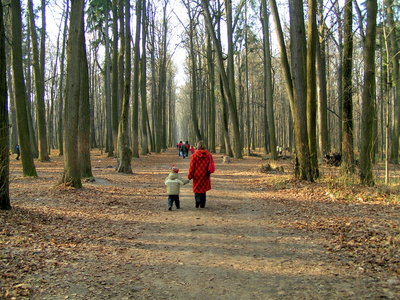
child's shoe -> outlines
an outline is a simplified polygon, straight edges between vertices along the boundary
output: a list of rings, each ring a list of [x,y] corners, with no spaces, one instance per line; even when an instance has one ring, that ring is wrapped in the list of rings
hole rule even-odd
[[[171,205],[170,207],[169,205],[168,210],[171,211],[172,209]]]

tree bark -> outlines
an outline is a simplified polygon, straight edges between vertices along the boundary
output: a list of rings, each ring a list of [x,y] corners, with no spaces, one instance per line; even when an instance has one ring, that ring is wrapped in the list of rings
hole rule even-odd
[[[125,0],[125,55],[125,65],[124,88],[122,108],[121,116],[119,121],[118,140],[118,146],[117,167],[115,171],[128,174],[132,172],[131,162],[132,156],[132,151],[128,145],[128,128],[129,106],[130,99],[131,69],[131,45],[130,22],[130,11],[129,0]]]
[[[360,179],[363,184],[370,186],[374,186],[374,180],[372,170],[372,158],[374,149],[373,130],[375,111],[375,52],[377,4],[377,0],[367,0],[367,30],[365,42],[364,57],[364,85],[362,109],[361,143],[360,160]]]
[[[352,24],[353,15],[352,10],[352,0],[346,0],[345,6],[344,29],[343,73],[342,86],[343,86],[342,97],[342,130],[343,134],[342,155],[342,162],[341,166],[344,173],[349,173],[353,174],[355,172],[354,157],[353,134],[353,105],[352,94],[353,92],[352,83],[353,41]]]
[[[315,179],[319,177],[317,150],[317,121],[316,123],[317,111],[316,70],[316,48],[318,35],[316,21],[316,0],[308,0],[308,20],[307,59],[307,109],[307,126],[309,146],[312,177]]]
[[[33,63],[35,86],[36,110],[37,131],[38,137],[38,146],[39,152],[38,161],[46,161],[50,160],[47,149],[47,141],[45,113],[44,92],[44,66],[41,65],[42,62],[44,65],[44,58],[43,58],[45,49],[44,46],[44,36],[42,33],[41,48],[40,56],[39,54],[38,39],[34,17],[32,0],[28,0],[28,6],[29,26],[31,38],[32,45]],[[42,6],[42,11],[46,10]],[[42,28],[42,31],[45,31],[45,28]],[[43,13],[42,18],[46,15]]]
[[[146,52],[147,28],[148,24],[147,20],[146,1],[147,0],[143,0],[142,9],[142,55],[140,63],[141,70],[140,73],[140,82],[141,110],[142,114],[141,115],[142,138],[141,143],[141,154],[145,155],[149,153],[148,144],[148,137],[147,124],[148,120],[147,103],[147,76],[146,71],[147,73],[146,63],[147,65]]]
[[[64,172],[61,183],[67,186],[78,188],[82,188],[81,176],[79,164],[78,134],[79,114],[79,108],[81,81],[81,70],[80,66],[81,62],[81,36],[83,33],[84,0],[71,0],[71,11],[69,29],[69,33],[67,57],[66,98],[64,104]]]
[[[113,16],[112,25],[113,38],[112,43],[112,67],[111,90],[111,109],[112,129],[113,145],[113,149],[117,151],[118,133],[119,111],[119,92],[122,92],[118,90],[119,85],[118,84],[118,38],[119,40],[118,31],[118,0],[112,0],[112,18]],[[120,6],[119,9],[123,9]]]
[[[80,43],[81,53],[80,61],[81,59],[80,68],[80,90],[79,113],[78,136],[78,144],[79,162],[79,166],[82,178],[88,178],[93,177],[92,173],[90,155],[90,120],[91,122],[90,113],[89,86],[88,65],[86,50],[84,28],[82,28],[82,33],[80,36]]]
[[[295,105],[293,114],[296,146],[296,177],[303,180],[313,181],[312,167],[311,166],[309,145],[307,127],[307,97],[306,92],[307,88],[306,77],[306,44],[304,23],[303,6],[301,0],[290,0],[289,4],[290,18],[291,53],[291,67],[293,79],[293,87],[294,101]]]
[[[9,190],[9,161],[10,157],[9,152],[9,129],[7,101],[7,91],[6,70],[7,64],[6,60],[5,41],[5,31],[3,15],[3,8],[0,4],[0,210],[7,210],[11,209]]]
[[[37,175],[31,152],[30,138],[28,121],[27,100],[26,88],[24,79],[22,59],[22,30],[21,26],[22,22],[21,17],[21,7],[20,0],[11,0],[11,26],[12,40],[11,44],[12,52],[12,57],[11,61],[13,74],[12,78],[13,82],[14,97],[14,101],[16,108],[19,143],[21,154],[22,168],[24,176],[29,176],[36,177]]]
[[[265,107],[264,111],[266,120],[264,121],[268,123],[268,132],[269,133],[265,132],[265,141],[267,141],[267,134],[269,134],[269,143],[271,150],[272,159],[277,159],[278,155],[276,149],[275,122],[274,114],[273,95],[272,72],[272,67],[269,38],[270,34],[269,27],[269,19],[267,9],[267,5],[266,0],[262,0],[261,4],[262,16],[263,35],[264,47],[264,70],[265,74],[264,78],[265,86]],[[264,143],[265,152],[268,153],[267,147],[267,143]]]
[[[139,89],[140,67],[140,38],[141,16],[142,11],[141,6],[141,0],[136,0],[136,28],[134,48],[134,65],[133,92],[132,107],[133,105],[132,116],[132,156],[138,159],[139,155]]]

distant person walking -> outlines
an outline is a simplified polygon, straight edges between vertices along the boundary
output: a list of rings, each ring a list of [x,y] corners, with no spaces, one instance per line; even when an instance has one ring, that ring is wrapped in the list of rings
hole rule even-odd
[[[20,148],[18,143],[16,146],[16,153],[17,155],[16,160],[19,160],[20,154]]]
[[[189,180],[193,179],[193,191],[195,194],[195,208],[204,208],[206,204],[206,192],[211,189],[211,184],[210,175],[215,171],[215,167],[212,155],[206,150],[206,146],[203,140],[197,143],[197,150],[191,157],[188,176]]]
[[[179,157],[183,156],[182,155],[181,149],[182,143],[182,141],[180,141],[177,146],[178,150]]]
[[[180,148],[181,154],[181,155],[184,159],[186,157],[188,153],[188,149],[186,145],[186,143],[183,143]]]

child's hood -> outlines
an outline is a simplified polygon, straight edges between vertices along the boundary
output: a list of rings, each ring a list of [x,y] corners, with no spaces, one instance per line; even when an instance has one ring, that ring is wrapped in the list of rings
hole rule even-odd
[[[173,180],[178,178],[179,177],[178,173],[172,172],[168,175],[168,179]]]

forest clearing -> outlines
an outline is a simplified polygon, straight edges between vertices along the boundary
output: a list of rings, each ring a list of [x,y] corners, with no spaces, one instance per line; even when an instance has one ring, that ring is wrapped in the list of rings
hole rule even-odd
[[[22,177],[21,163],[12,157],[10,161],[10,194],[12,210],[0,212],[0,298],[13,299],[284,299],[400,299],[400,206],[396,190],[384,191],[378,185],[372,188],[341,182],[337,176],[337,168],[320,164],[321,179],[314,183],[293,179],[293,160],[264,161],[259,157],[232,158],[230,163],[222,163],[222,154],[213,154],[217,170],[212,176],[212,190],[208,192],[206,209],[195,209],[191,183],[181,188],[181,210],[168,211],[164,181],[173,164],[179,167],[181,176],[187,176],[190,158],[179,158],[176,150],[171,148],[164,152],[132,159],[133,174],[115,173],[116,159],[94,150],[91,155],[94,181],[84,181],[82,189],[69,188],[57,184],[63,173],[63,158],[55,155],[47,162],[35,162],[38,174],[36,178]],[[285,172],[260,173],[260,167],[267,162],[275,166],[282,166]]]

